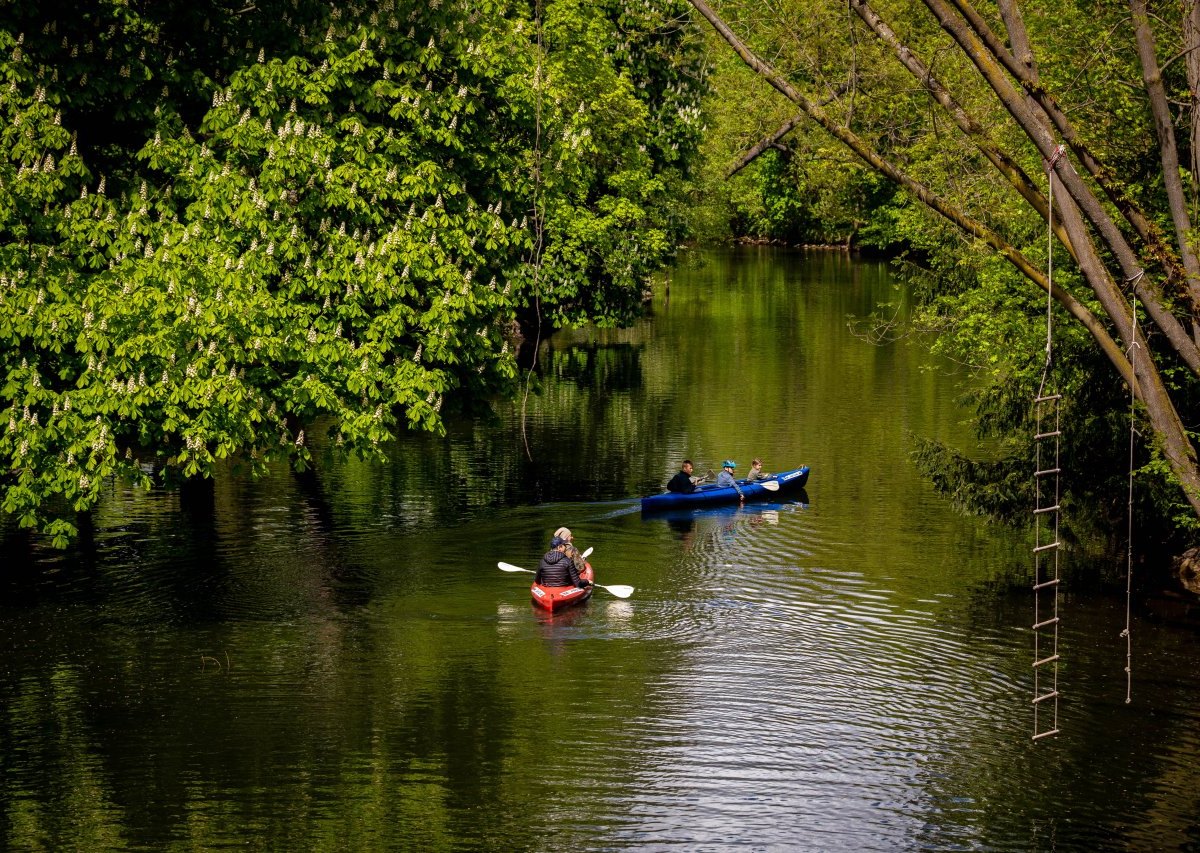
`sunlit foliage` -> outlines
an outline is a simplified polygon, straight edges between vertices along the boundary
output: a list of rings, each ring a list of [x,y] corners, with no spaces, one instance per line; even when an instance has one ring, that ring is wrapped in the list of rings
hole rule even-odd
[[[371,457],[403,429],[441,431],[443,405],[512,390],[521,320],[556,325],[627,320],[639,307],[647,276],[670,257],[681,235],[668,214],[696,146],[702,71],[675,4],[460,2],[345,4],[294,1],[251,4],[84,4],[67,10],[8,4],[0,17],[0,456],[3,511],[63,542],[75,532],[68,514],[90,508],[111,476],[148,482],[151,471],[208,477],[219,459],[235,457],[257,473],[278,458],[303,468],[312,462],[306,431],[318,423],[344,451]]]

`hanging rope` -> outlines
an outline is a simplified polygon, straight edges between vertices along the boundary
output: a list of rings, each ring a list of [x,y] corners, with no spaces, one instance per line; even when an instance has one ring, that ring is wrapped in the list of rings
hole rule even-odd
[[[536,367],[540,341],[541,324],[540,297],[540,275],[544,233],[543,212],[544,206],[540,201],[541,179],[541,140],[543,67],[542,63],[543,45],[542,10],[541,0],[535,4],[537,55],[534,80],[535,106],[535,127],[532,201],[533,205],[535,237],[532,253],[533,269],[533,292],[536,324],[534,344],[530,364],[525,376],[521,407],[521,435],[527,459],[533,460],[527,434],[527,405],[530,389],[530,380]]]
[[[1045,361],[1038,397],[1042,397],[1052,361],[1052,318],[1053,296],[1053,251],[1054,235],[1052,226],[1054,197],[1054,168],[1065,151],[1065,146],[1059,145],[1051,159],[1045,163],[1048,175],[1047,256],[1047,289]]]
[[[1136,366],[1136,354],[1140,346],[1138,342],[1138,321],[1136,288],[1145,271],[1140,271],[1130,279],[1132,312],[1130,342],[1127,352],[1131,368],[1130,439],[1129,450],[1128,515],[1127,544],[1127,574],[1125,620],[1125,627],[1121,634],[1126,642],[1126,661],[1125,670],[1127,681],[1125,704],[1131,703],[1132,661],[1131,619],[1133,532],[1133,487],[1135,458],[1136,410],[1137,387]]]

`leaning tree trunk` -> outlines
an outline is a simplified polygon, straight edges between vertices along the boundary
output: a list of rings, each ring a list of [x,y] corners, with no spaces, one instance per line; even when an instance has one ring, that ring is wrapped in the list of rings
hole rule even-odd
[[[1176,241],[1188,280],[1188,288],[1194,303],[1200,303],[1200,265],[1190,242],[1191,224],[1181,174],[1172,115],[1156,54],[1154,37],[1150,25],[1146,0],[1130,0],[1138,55],[1142,68],[1144,85],[1148,94],[1159,142],[1163,177],[1169,209],[1176,233]]]
[[[1082,272],[1116,332],[1133,345],[1139,355],[1130,362],[1120,352],[1108,331],[1096,323],[1088,323],[1079,311],[1071,314],[1083,323],[1142,402],[1157,440],[1194,513],[1200,518],[1200,465],[1144,334],[1132,328],[1133,309],[1105,265],[1088,228],[1089,222],[1107,254],[1115,257],[1130,288],[1142,299],[1150,316],[1194,375],[1200,375],[1200,349],[1164,304],[1154,282],[1148,282],[1134,250],[1100,202],[1065,157],[1060,157],[1052,128],[1077,141],[1065,117],[1029,77],[1035,67],[1031,51],[1019,64],[993,37],[988,47],[942,0],[924,0],[933,15],[973,61],[976,68],[1047,162],[1055,164],[1054,173],[1070,195],[1061,206],[1063,222]],[[879,155],[847,127],[836,122],[746,46],[703,0],[691,0],[692,5],[706,18],[746,64],[879,173],[909,190],[916,198],[972,236],[985,240],[1029,279],[1046,289],[1051,284],[1016,251],[981,223],[971,219],[928,188],[916,182]],[[1116,193],[1124,213],[1140,235],[1146,219],[1135,206]],[[1026,94],[1041,93],[1033,110],[1005,72],[1005,68],[1027,86]],[[976,28],[990,31],[965,0],[955,0],[959,8],[971,10],[966,16]],[[1092,175],[1103,174],[1103,167],[1083,148]],[[953,100],[934,91],[934,96],[953,114]],[[851,4],[865,17],[866,3],[858,0]],[[1153,251],[1170,255],[1160,243]],[[905,45],[898,45],[899,53],[912,53]],[[996,159],[989,158],[1003,175]]]
[[[1190,97],[1190,167],[1193,216],[1195,216],[1197,200],[1197,183],[1200,179],[1200,3],[1195,0],[1188,0],[1185,5],[1183,21],[1183,44]]]

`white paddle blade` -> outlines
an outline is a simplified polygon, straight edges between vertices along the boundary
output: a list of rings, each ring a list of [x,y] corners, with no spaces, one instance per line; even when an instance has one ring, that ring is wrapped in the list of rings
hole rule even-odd
[[[590,547],[584,551],[581,556],[585,559],[592,554],[594,548]]]
[[[606,585],[594,584],[606,590],[615,596],[624,599],[629,597],[634,591],[634,587],[627,585]]]
[[[768,480],[760,483],[761,486],[768,491],[775,492],[779,491],[780,485],[778,481],[774,480]]]
[[[507,572],[519,572],[536,573],[536,572],[503,562],[499,562],[497,567],[501,570]]]

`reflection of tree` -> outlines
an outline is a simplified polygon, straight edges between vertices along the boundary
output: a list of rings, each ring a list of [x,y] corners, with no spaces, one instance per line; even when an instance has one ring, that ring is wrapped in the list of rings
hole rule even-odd
[[[364,575],[363,569],[341,543],[334,507],[327,492],[323,489],[318,471],[312,469],[295,474],[296,484],[307,508],[306,516],[310,547],[305,551],[310,555],[319,555],[319,564],[324,567],[326,576],[320,592],[321,597],[334,601],[338,610],[354,610],[369,602],[370,588],[360,582]]]
[[[20,617],[39,653],[12,664],[0,696],[24,708],[21,732],[0,726],[0,737],[42,738],[40,790],[77,787],[59,838],[73,839],[68,820],[111,822],[147,848],[187,840],[200,849],[220,846],[231,837],[269,839],[276,848],[308,848],[335,838],[344,848],[485,846],[496,837],[512,842],[547,830],[546,804],[573,808],[584,823],[590,806],[548,781],[547,755],[574,749],[581,734],[593,743],[621,740],[626,748],[585,784],[621,792],[648,770],[624,718],[588,715],[590,709],[635,708],[648,718],[667,715],[650,690],[681,656],[668,644],[575,641],[605,620],[604,601],[577,612],[578,623],[497,643],[495,631],[480,621],[480,597],[461,567],[496,561],[485,536],[511,521],[495,507],[531,503],[531,498],[628,497],[659,488],[680,447],[701,436],[726,435],[740,423],[693,383],[696,370],[734,371],[736,389],[765,398],[762,385],[796,382],[796,366],[737,369],[708,350],[733,346],[746,329],[734,318],[738,297],[717,292],[706,306],[691,288],[678,287],[666,323],[681,318],[693,333],[681,342],[654,340],[642,329],[564,334],[547,347],[544,387],[529,403],[532,462],[522,455],[517,406],[499,405],[494,420],[453,422],[445,438],[413,437],[392,448],[392,465],[349,460],[298,479],[276,472],[260,482],[223,476],[198,504],[174,491],[119,492],[96,513],[96,583],[86,590],[87,612],[64,613],[56,606]],[[38,704],[45,675],[57,665],[80,684],[70,697],[81,757],[93,778],[77,782],[41,728],[51,716]],[[779,309],[778,279],[766,267],[742,282],[745,309],[760,318],[813,296],[789,289]],[[60,825],[40,800],[29,825]],[[656,564],[666,567],[679,545],[666,542]],[[201,666],[200,655],[216,657],[223,667]],[[800,346],[791,333],[773,345]],[[539,530],[529,552],[545,545]],[[88,612],[107,624],[99,633]]]
[[[499,837],[510,847],[543,828],[541,805],[557,795],[541,786],[546,748],[567,750],[576,734],[568,723],[591,704],[642,706],[651,663],[628,648],[591,648],[587,655],[561,634],[556,654],[542,640],[498,649],[493,629],[478,620],[479,598],[445,586],[436,568],[478,561],[480,544],[450,536],[372,537],[358,517],[373,493],[350,471],[335,468],[328,477],[273,478],[250,490],[242,480],[223,480],[202,499],[179,508],[176,493],[156,492],[149,499],[150,512],[114,541],[108,526],[98,529],[95,576],[86,610],[66,614],[58,604],[21,615],[21,632],[35,651],[14,662],[0,688],[5,713],[0,742],[6,756],[35,755],[33,767],[18,759],[20,783],[38,797],[10,797],[12,774],[0,776],[2,810],[0,845],[20,847],[26,838],[53,838],[57,849],[159,848],[182,840],[203,850],[250,838],[277,849],[409,847],[417,842],[438,850]],[[138,553],[134,563],[120,541],[145,537],[150,529],[163,541]],[[630,678],[613,678],[597,688],[588,671],[598,664],[615,666]],[[171,530],[206,541],[192,552],[171,536]],[[116,621],[98,634],[89,628],[91,612]],[[615,767],[602,784],[639,770]],[[592,735],[604,739],[605,723],[591,720]],[[570,803],[585,822],[587,806]],[[191,597],[203,602],[162,607]]]
[[[592,389],[602,393],[633,391],[642,385],[642,370],[640,362],[641,347],[626,343],[614,343],[603,345],[592,343],[563,350],[548,348],[548,370],[558,381],[571,383],[581,389]]]
[[[125,848],[126,815],[112,795],[103,766],[96,760],[97,734],[84,712],[87,696],[81,695],[86,687],[75,668],[42,660],[39,670],[27,670],[16,680],[0,679],[0,706],[4,707],[5,728],[0,731],[0,750],[5,756],[6,772],[0,775],[0,847],[7,849],[48,849],[113,850]]]

